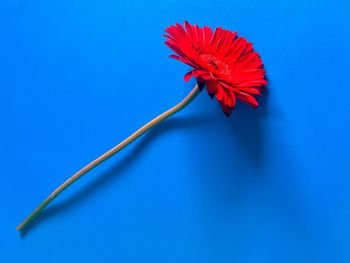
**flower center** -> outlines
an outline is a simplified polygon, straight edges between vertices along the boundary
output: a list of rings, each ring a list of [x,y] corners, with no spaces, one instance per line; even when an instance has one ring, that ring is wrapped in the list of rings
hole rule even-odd
[[[209,54],[201,54],[200,56],[203,61],[208,64],[209,68],[209,69],[213,69],[217,71],[222,74],[229,75],[230,73],[230,71],[226,64],[220,61],[220,60],[213,56]]]

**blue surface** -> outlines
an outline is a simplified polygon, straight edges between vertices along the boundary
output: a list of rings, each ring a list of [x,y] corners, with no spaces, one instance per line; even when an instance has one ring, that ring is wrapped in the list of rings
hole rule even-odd
[[[350,76],[349,1],[279,1],[275,0],[255,1],[129,1],[41,1],[1,0],[0,5],[0,75],[2,128],[0,132],[1,176],[0,262],[177,262],[350,262],[350,192],[349,188],[350,124]],[[167,57],[171,52],[164,44],[163,31],[167,25],[186,20],[201,25],[220,26],[236,31],[250,40],[263,58],[270,82],[268,94],[261,100],[262,106],[255,111],[243,104],[238,105],[231,118],[225,118],[218,103],[203,93],[185,110],[154,129],[130,147],[82,179],[59,198],[21,236],[14,228],[57,186],[78,169],[120,141],[140,126],[182,99],[195,83],[183,83],[183,75],[189,67]]]

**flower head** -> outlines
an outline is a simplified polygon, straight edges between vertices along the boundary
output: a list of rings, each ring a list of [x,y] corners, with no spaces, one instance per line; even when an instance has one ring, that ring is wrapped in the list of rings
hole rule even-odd
[[[219,102],[225,114],[229,116],[234,108],[237,99],[252,105],[255,109],[259,104],[254,95],[261,95],[262,87],[267,84],[265,77],[265,71],[259,54],[253,50],[252,44],[242,37],[237,37],[237,33],[217,27],[213,32],[211,28],[207,26],[201,28],[196,25],[191,25],[186,20],[184,26],[178,24],[168,27],[165,31],[166,45],[174,51],[177,55],[170,56],[193,67],[184,77],[186,82],[192,77],[196,77],[200,88],[206,86],[208,94],[213,98],[215,96]]]

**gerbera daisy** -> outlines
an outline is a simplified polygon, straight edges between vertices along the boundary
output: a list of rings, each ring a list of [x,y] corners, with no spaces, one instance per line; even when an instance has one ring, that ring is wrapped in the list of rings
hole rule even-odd
[[[163,35],[168,39],[164,42],[178,55],[169,56],[187,64],[194,68],[184,75],[185,82],[192,77],[196,77],[199,87],[203,88],[205,83],[208,94],[212,97],[216,97],[220,104],[225,114],[229,117],[236,103],[236,98],[251,105],[255,108],[259,105],[254,95],[261,95],[262,87],[267,84],[262,62],[258,53],[253,50],[252,44],[242,37],[238,37],[236,32],[229,31],[218,27],[213,32],[211,28],[207,26],[201,28],[196,25],[191,25],[186,20],[184,26],[178,24],[169,27],[164,31],[168,34]]]
[[[192,77],[197,77],[197,83],[190,93],[179,103],[147,123],[121,142],[79,170],[64,182],[43,201],[16,229],[22,230],[48,205],[67,188],[91,170],[105,161],[126,147],[150,129],[183,109],[200,93],[205,85],[211,98],[215,96],[220,103],[225,114],[229,117],[236,103],[237,98],[255,107],[259,105],[254,95],[261,95],[262,88],[267,82],[264,78],[265,72],[260,58],[258,53],[254,52],[251,44],[241,37],[237,37],[237,33],[217,27],[214,32],[208,27],[200,28],[196,25],[191,25],[186,21],[184,27],[177,24],[166,29],[167,35],[167,39],[166,44],[178,54],[170,56],[189,65],[194,68],[185,75],[185,81],[187,81]]]

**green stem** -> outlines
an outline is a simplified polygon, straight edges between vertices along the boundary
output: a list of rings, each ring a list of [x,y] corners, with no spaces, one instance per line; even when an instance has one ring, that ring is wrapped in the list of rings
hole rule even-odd
[[[159,123],[173,115],[186,107],[200,92],[198,85],[196,85],[190,93],[179,103],[173,107],[152,120],[143,126],[123,141],[84,167],[68,179],[53,192],[31,213],[21,224],[17,226],[16,230],[22,230],[51,202],[62,192],[68,187],[88,172],[120,151],[146,132],[147,131]]]

